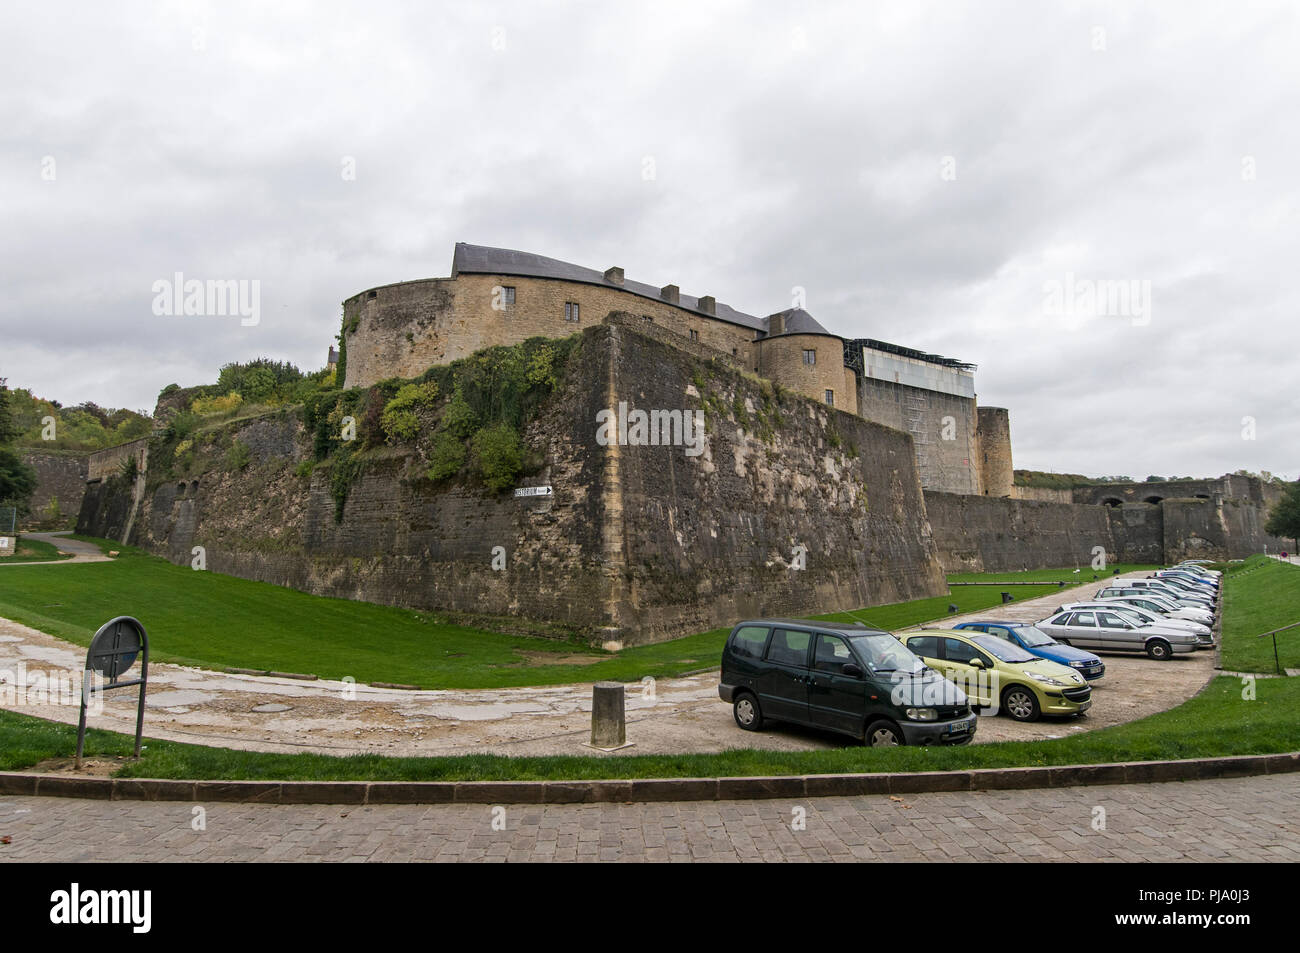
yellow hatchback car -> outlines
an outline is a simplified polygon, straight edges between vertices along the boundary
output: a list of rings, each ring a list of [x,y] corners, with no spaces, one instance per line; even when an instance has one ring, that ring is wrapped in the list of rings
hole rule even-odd
[[[1081,675],[1066,666],[1031,655],[1016,645],[991,635],[970,630],[923,630],[898,636],[909,650],[962,689],[972,704],[1002,710],[1018,721],[1035,721],[1042,715],[1079,715],[1091,706],[1091,687]]]

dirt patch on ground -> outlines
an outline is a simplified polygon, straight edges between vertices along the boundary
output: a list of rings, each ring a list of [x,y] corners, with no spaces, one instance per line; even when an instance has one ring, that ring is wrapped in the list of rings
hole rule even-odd
[[[502,667],[508,668],[529,667],[557,665],[565,665],[586,666],[608,660],[609,656],[601,656],[581,654],[558,654],[551,652],[515,649],[516,653],[523,661]]]
[[[121,757],[99,757],[83,759],[80,771],[75,767],[75,758],[55,758],[45,760],[30,768],[25,769],[26,773],[72,775],[80,777],[109,777],[120,768],[134,759],[123,756]]]

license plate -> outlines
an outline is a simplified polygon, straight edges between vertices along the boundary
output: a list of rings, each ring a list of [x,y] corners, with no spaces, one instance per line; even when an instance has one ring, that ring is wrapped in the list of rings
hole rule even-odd
[[[1085,711],[1091,706],[1091,700],[1080,703],[1078,711]]]
[[[953,734],[966,732],[970,727],[971,722],[967,721],[953,723],[949,728],[949,733]]]

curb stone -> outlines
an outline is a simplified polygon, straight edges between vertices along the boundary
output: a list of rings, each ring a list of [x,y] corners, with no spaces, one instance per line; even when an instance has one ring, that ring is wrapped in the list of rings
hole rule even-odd
[[[365,805],[466,803],[485,804],[552,804],[730,800],[1036,789],[1232,778],[1300,772],[1300,752],[1167,761],[960,770],[956,771],[738,777],[519,781],[234,781],[83,777],[0,771],[0,795],[67,797],[106,800],[193,801],[236,803]]]

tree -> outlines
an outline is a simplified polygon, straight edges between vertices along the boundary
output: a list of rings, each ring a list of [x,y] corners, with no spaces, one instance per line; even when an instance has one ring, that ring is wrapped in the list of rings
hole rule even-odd
[[[1300,552],[1300,480],[1287,486],[1282,497],[1271,510],[1264,528],[1267,534],[1280,538],[1291,538],[1296,544],[1296,550]]]
[[[16,507],[20,513],[27,513],[30,497],[38,484],[38,477],[34,469],[26,465],[21,458],[9,445],[18,434],[10,410],[10,396],[5,379],[0,378],[0,505]]]

